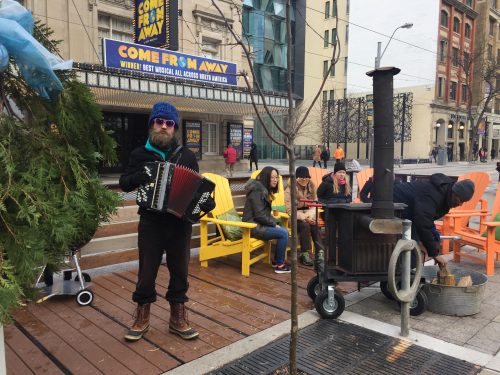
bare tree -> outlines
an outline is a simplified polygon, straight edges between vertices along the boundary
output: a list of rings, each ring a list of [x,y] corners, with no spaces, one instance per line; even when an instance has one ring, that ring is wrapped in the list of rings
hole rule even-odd
[[[287,87],[288,101],[287,120],[283,127],[278,122],[266,103],[265,98],[254,70],[251,52],[249,43],[243,41],[244,36],[236,33],[219,6],[216,0],[210,0],[224,20],[226,28],[232,35],[236,42],[242,49],[248,63],[250,72],[241,71],[240,74],[243,78],[249,91],[255,114],[266,134],[273,142],[284,147],[288,156],[290,180],[291,204],[291,216],[290,220],[292,228],[291,243],[291,264],[292,268],[291,281],[291,319],[290,360],[290,374],[297,374],[296,356],[298,325],[297,302],[297,214],[295,164],[294,143],[296,138],[305,124],[319,96],[332,69],[339,60],[340,52],[338,34],[334,45],[328,71],[326,73],[318,90],[311,103],[304,109],[300,106],[294,107],[294,101],[292,89],[292,75],[291,66],[292,58],[291,5],[291,0],[286,0],[287,64]],[[271,128],[264,121],[262,115],[258,110],[255,96],[260,96],[265,112],[271,121],[271,126],[277,129],[281,136],[280,139],[272,135]],[[240,5],[233,3],[241,20]],[[249,79],[249,73],[253,80],[253,88]],[[335,24],[338,30],[338,17]]]
[[[480,44],[470,56],[466,53],[462,53],[462,58],[455,62],[459,65],[463,72],[467,98],[466,103],[466,108],[471,134],[468,144],[467,160],[473,160],[473,146],[478,140],[478,131],[484,117],[485,113],[489,112],[492,104],[496,98],[500,98],[500,84],[496,84],[497,73],[500,69],[499,62],[485,46],[484,44]]]

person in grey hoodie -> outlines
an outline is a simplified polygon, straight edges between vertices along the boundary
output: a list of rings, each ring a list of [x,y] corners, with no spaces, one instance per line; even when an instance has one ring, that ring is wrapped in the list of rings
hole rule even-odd
[[[278,192],[279,174],[276,168],[266,166],[260,173],[255,180],[251,179],[245,184],[246,198],[242,220],[245,222],[256,223],[258,227],[251,229],[251,236],[258,239],[265,240],[277,240],[275,256],[272,265],[276,273],[291,273],[289,265],[285,263],[285,257],[289,234],[287,229],[279,226],[272,214],[272,202],[274,198],[274,194]]]

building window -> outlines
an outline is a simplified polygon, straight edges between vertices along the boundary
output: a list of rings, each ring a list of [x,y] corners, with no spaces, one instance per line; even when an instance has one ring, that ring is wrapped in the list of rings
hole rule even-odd
[[[337,17],[337,0],[333,0],[332,3],[332,15],[333,17]]]
[[[487,55],[489,60],[491,61],[493,58],[493,46],[490,44],[488,44],[487,51]]]
[[[327,92],[325,89],[322,93],[323,99],[323,103],[327,102]]]
[[[489,35],[494,36],[495,27],[495,23],[494,19],[491,19],[490,17],[489,22]]]
[[[330,72],[330,76],[333,77],[335,76],[335,65],[332,65]]]
[[[343,91],[344,95],[344,99],[347,98],[347,90],[345,87]]]
[[[466,0],[466,5],[470,7],[474,6],[473,5],[473,0]]]
[[[330,2],[328,1],[326,2],[325,3],[325,19],[329,18],[330,16]]]
[[[442,40],[440,41],[439,56],[440,62],[444,62],[445,61],[446,53],[446,48],[447,42],[446,40]]]
[[[329,63],[328,59],[327,61],[326,59],[324,62],[324,77],[326,77],[328,73]]]
[[[329,30],[325,30],[324,33],[324,48],[329,47]]]
[[[208,154],[217,155],[219,150],[218,149],[218,143],[219,139],[218,132],[218,125],[215,123],[207,123],[206,126],[206,132],[207,146],[206,153]]]
[[[464,33],[465,37],[470,39],[471,37],[471,27],[469,23],[466,23],[465,25],[465,29]]]
[[[445,10],[441,10],[440,19],[440,25],[447,28],[448,26],[448,14]]]
[[[220,44],[221,42],[220,40],[216,40],[210,39],[203,37],[202,40],[201,52],[204,57],[211,58],[215,59],[219,57]]]
[[[345,57],[344,60],[344,73],[345,77],[347,75],[348,65],[348,57]]]
[[[332,36],[331,34],[332,40],[332,45],[335,45],[337,41],[336,42],[337,36],[337,32],[336,28],[333,28],[332,31]]]
[[[456,67],[457,66],[458,66],[459,61],[458,52],[458,48],[454,47],[452,49],[452,65]]]
[[[453,22],[453,30],[454,32],[459,33],[460,31],[460,21],[458,17],[454,17]]]
[[[346,3],[346,14],[349,15],[350,11],[350,0],[347,0]]]
[[[98,29],[99,47],[98,49],[99,57],[102,58],[102,42],[104,38],[108,38],[118,40],[120,41],[133,42],[134,37],[133,34],[134,33],[133,29],[132,20],[111,15],[100,13],[98,15]]]
[[[334,100],[334,90],[330,90],[329,92],[330,96],[329,94],[329,100],[332,101]]]
[[[455,124],[454,122],[450,120],[450,122],[448,122],[448,137],[449,139],[453,139],[453,128]]]
[[[466,52],[464,52],[463,55],[463,66],[464,70],[468,70],[469,68],[470,58],[470,54]]]
[[[500,49],[498,49],[497,52],[497,64],[500,63]]]
[[[346,31],[345,38],[345,43],[348,43],[349,37],[349,25],[346,25],[345,33]]]
[[[457,90],[457,83],[455,82],[450,82],[450,99],[452,100],[456,100]]]
[[[496,1],[497,0],[491,0],[491,6],[494,10],[495,9],[497,8]]]
[[[443,97],[444,87],[445,79],[442,77],[438,77],[438,97]]]
[[[468,89],[466,84],[462,84],[461,93],[461,98],[463,103],[465,103],[467,102],[468,94]]]

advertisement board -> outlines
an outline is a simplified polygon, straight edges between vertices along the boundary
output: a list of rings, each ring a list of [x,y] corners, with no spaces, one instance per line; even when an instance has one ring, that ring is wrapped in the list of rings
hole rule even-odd
[[[242,159],[243,155],[243,123],[234,123],[228,122],[227,135],[228,143],[231,143],[237,152],[237,156],[238,160]]]
[[[134,32],[134,41],[138,44],[156,47],[162,47],[173,50],[178,50],[178,8],[176,0],[134,0],[134,16],[133,20]]]
[[[244,128],[243,131],[243,156],[244,158],[248,158],[250,154],[251,148],[253,141],[253,129],[251,128]]]
[[[138,72],[167,76],[183,78],[203,82],[215,83],[229,85],[237,85],[237,68],[236,64],[219,60],[215,60],[199,56],[185,54],[163,49],[126,42],[109,39],[103,39],[103,49],[104,65],[109,68],[116,68],[130,70]]]
[[[193,120],[183,120],[183,142],[184,146],[193,151],[198,159],[202,159],[202,142],[201,144],[202,136],[201,121]]]

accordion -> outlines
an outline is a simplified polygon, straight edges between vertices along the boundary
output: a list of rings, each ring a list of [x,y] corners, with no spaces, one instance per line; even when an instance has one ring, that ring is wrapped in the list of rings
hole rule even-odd
[[[150,181],[138,188],[136,200],[138,206],[159,212],[167,212],[193,223],[197,222],[204,213],[200,206],[210,199],[215,188],[215,184],[191,169],[168,162],[150,162],[145,164],[145,173],[150,177]]]

